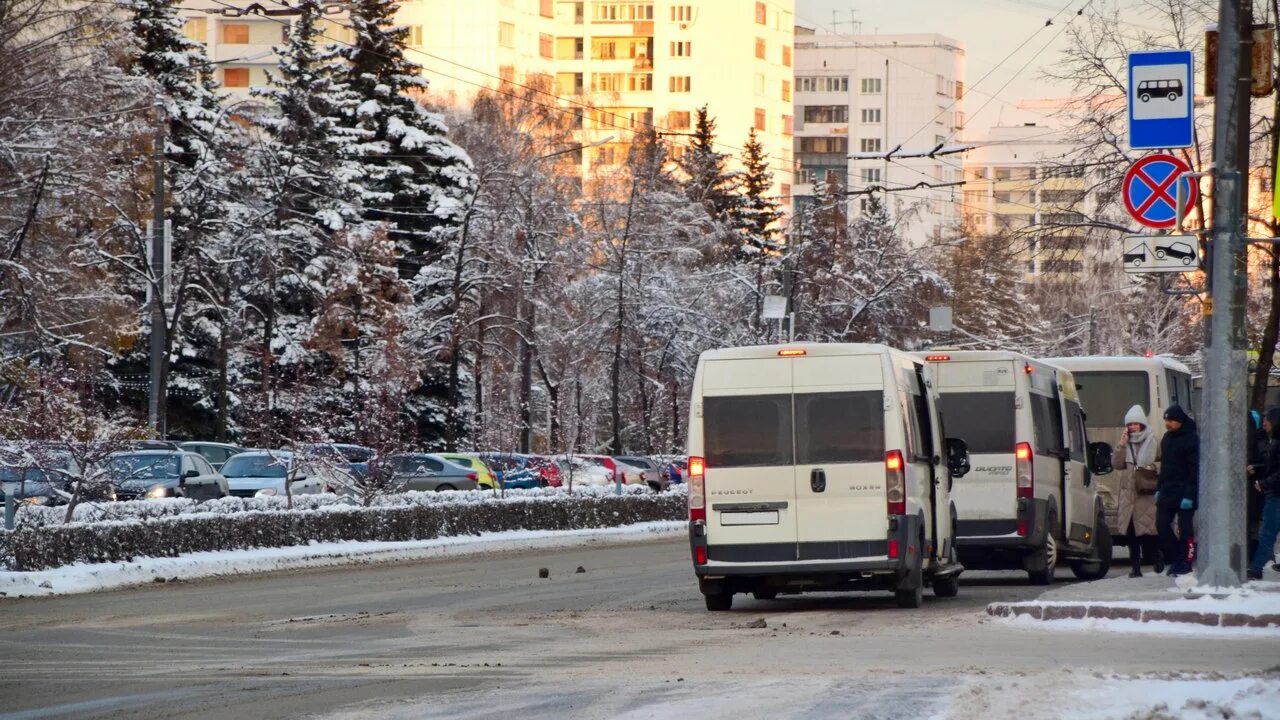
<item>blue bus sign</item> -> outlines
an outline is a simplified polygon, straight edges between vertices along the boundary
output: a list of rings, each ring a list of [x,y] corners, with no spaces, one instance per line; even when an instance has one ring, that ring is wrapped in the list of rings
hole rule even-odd
[[[1194,105],[1193,56],[1190,50],[1135,51],[1129,54],[1128,97],[1129,144],[1132,149],[1165,149],[1189,147],[1193,145],[1194,131]]]

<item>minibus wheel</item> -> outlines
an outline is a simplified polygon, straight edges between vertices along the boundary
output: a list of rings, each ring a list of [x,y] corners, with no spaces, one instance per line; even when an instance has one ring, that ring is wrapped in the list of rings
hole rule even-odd
[[[729,611],[732,607],[733,596],[732,592],[722,591],[717,593],[704,595],[705,606],[708,611]]]

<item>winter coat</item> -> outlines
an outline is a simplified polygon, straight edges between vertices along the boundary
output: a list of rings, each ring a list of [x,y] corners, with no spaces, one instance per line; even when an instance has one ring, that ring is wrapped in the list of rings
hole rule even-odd
[[[1158,468],[1160,459],[1158,442],[1148,424],[1146,413],[1140,406],[1134,405],[1125,416],[1125,424],[1140,423],[1145,427],[1140,433],[1130,434],[1128,444],[1118,446],[1113,453],[1113,466],[1116,472],[1117,525],[1120,532],[1128,534],[1131,521],[1136,536],[1154,536],[1158,534],[1156,522],[1157,513],[1154,494],[1145,494],[1138,492],[1138,467]]]
[[[1198,500],[1199,478],[1199,440],[1196,423],[1177,404],[1166,410],[1165,418],[1179,421],[1183,423],[1179,429],[1166,432],[1162,440],[1161,449],[1162,460],[1159,473],[1157,506],[1164,509],[1178,510],[1183,499],[1190,499],[1194,510]]]
[[[1254,465],[1254,479],[1261,487],[1264,494],[1269,498],[1280,499],[1280,408],[1272,408],[1267,413],[1267,417],[1272,423],[1274,429],[1259,464]]]

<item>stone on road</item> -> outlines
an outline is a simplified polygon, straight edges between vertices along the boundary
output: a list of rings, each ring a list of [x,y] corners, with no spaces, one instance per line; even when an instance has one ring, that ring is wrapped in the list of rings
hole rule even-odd
[[[0,602],[0,719],[62,717],[199,718],[474,718],[660,717],[741,718],[754,716],[916,718],[942,713],[978,679],[1012,677],[1057,684],[1064,674],[1214,672],[1238,674],[1268,670],[1280,660],[1276,640],[1263,638],[1194,638],[1056,632],[1011,626],[984,615],[987,603],[1036,599],[1045,589],[1028,586],[1023,573],[968,573],[956,599],[927,598],[922,610],[899,610],[889,594],[820,594],[757,601],[740,594],[731,613],[707,613],[695,585],[685,541],[642,541],[631,544],[506,553],[411,563],[307,571],[142,587],[118,592]]]

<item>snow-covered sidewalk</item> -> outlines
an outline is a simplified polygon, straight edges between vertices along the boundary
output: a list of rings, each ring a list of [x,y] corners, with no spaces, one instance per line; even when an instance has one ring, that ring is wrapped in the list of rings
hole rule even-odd
[[[1231,590],[1198,587],[1193,576],[1182,576],[1176,582],[1162,576],[1150,575],[1139,579],[1119,577],[1067,586],[1051,591],[1034,601],[990,604],[987,609],[988,614],[1025,624],[1032,621],[1056,623],[1059,629],[1100,629],[1132,631],[1181,632],[1185,630],[1226,629],[1255,629],[1280,637],[1280,582],[1255,581]]]
[[[665,521],[630,525],[613,528],[555,531],[514,531],[403,542],[356,542],[320,543],[291,547],[194,553],[174,558],[141,558],[129,563],[75,564],[37,572],[0,572],[0,597],[31,597],[73,594],[115,589],[149,583],[296,569],[463,556],[483,553],[560,548],[602,543],[625,543],[640,539],[674,537],[685,533],[687,525],[684,521]]]

